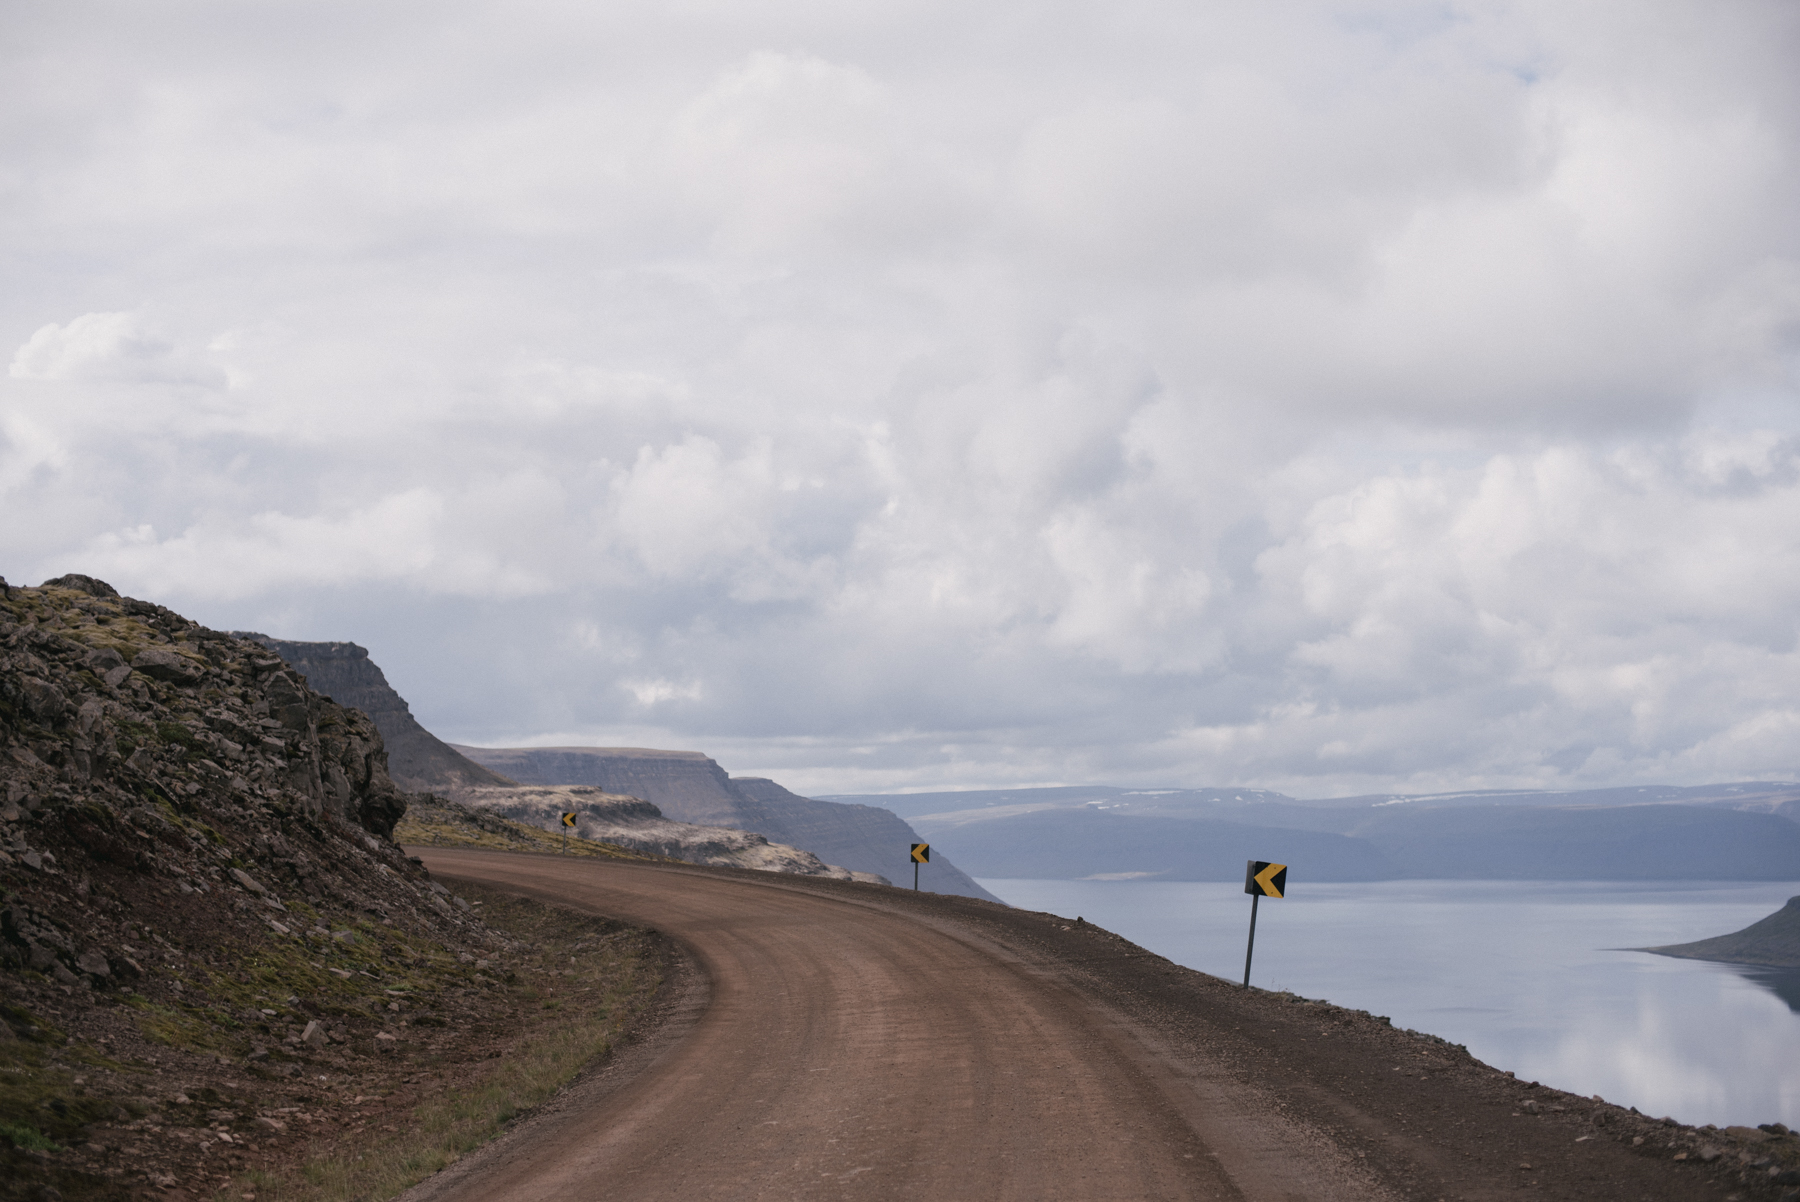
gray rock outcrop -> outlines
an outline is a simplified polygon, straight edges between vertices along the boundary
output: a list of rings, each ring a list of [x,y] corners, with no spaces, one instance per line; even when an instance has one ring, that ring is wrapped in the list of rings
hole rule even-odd
[[[65,986],[106,989],[127,981],[170,1002],[147,982],[157,973],[143,952],[154,942],[168,955],[174,945],[152,931],[210,932],[207,939],[304,939],[289,910],[295,900],[334,920],[372,914],[446,937],[475,927],[422,914],[424,873],[390,838],[408,800],[389,778],[381,736],[368,716],[320,696],[267,647],[200,626],[161,606],[132,599],[87,576],[66,576],[34,589],[10,587],[0,593],[0,972],[32,973]]]
[[[212,787],[255,807],[294,807],[310,819],[331,818],[387,839],[406,806],[388,772],[381,736],[371,720],[310,690],[279,657],[258,644],[205,628],[153,603],[122,597],[105,582],[69,574],[33,590],[13,590],[8,616],[0,619],[0,715],[15,743],[0,768],[8,802],[45,795],[58,781],[66,788],[112,794],[164,773],[199,773],[186,787],[188,796]]]

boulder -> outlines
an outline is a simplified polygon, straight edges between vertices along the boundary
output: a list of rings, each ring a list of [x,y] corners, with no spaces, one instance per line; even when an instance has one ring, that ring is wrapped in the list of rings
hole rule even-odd
[[[239,884],[254,894],[263,895],[267,893],[266,888],[244,871],[234,867],[229,870],[230,876]]]
[[[46,588],[64,588],[82,592],[99,599],[120,599],[120,594],[110,584],[87,575],[70,573],[46,581],[39,587]]]
[[[187,685],[198,681],[204,674],[204,670],[200,665],[172,650],[161,647],[152,647],[141,652],[132,660],[131,668],[154,679],[180,685]]]

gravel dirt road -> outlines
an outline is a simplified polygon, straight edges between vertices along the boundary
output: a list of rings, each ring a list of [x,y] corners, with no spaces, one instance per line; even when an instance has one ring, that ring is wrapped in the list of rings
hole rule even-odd
[[[1518,1082],[1449,1045],[1334,1006],[1235,986],[1176,966],[1094,926],[976,901],[874,886],[722,870],[417,847],[435,875],[469,880],[660,929],[689,952],[692,970],[672,985],[658,1027],[510,1134],[405,1195],[410,1202],[546,1202],[553,1199],[1271,1199],[1679,1199],[1777,1196],[1730,1157],[1672,1160],[1696,1135],[1609,1105]]]

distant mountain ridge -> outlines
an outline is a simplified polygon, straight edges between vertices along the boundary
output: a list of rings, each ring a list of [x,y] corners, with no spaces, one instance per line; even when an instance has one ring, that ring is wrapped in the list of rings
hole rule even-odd
[[[604,747],[486,748],[454,745],[457,752],[524,785],[591,785],[610,793],[637,796],[654,803],[666,816],[685,822],[755,831],[775,841],[809,850],[830,864],[899,881],[912,879],[908,850],[910,843],[924,841],[908,824],[884,808],[868,805],[848,805],[801,797],[764,778],[731,778],[714,760],[698,752]],[[921,874],[922,887],[935,892],[998,900],[937,848]]]
[[[1800,782],[1736,782],[1699,786],[1635,786],[1566,791],[1540,790],[1470,790],[1423,794],[1382,793],[1303,800],[1271,790],[1243,787],[1203,787],[1132,788],[1102,785],[1026,787],[997,790],[966,790],[893,794],[822,794],[819,799],[844,803],[879,804],[906,818],[960,814],[973,818],[979,811],[1017,805],[1038,809],[1081,804],[1130,807],[1139,812],[1156,812],[1170,806],[1188,807],[1196,803],[1253,807],[1284,806],[1304,811],[1411,806],[1450,807],[1506,805],[1549,807],[1673,804],[1713,806],[1779,813],[1800,821]]]
[[[983,878],[1234,880],[1247,858],[1292,862],[1295,880],[1342,881],[1420,879],[1800,880],[1800,786],[1787,782],[1752,782],[1693,787],[1649,787],[1564,793],[1472,792],[1418,796],[1380,795],[1306,802],[1264,789],[1127,789],[1095,786],[833,799],[887,801],[907,813],[914,827]]]

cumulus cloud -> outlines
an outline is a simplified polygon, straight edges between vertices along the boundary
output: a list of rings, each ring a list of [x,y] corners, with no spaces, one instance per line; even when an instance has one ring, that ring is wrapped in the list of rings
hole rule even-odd
[[[40,328],[16,351],[8,370],[13,379],[91,383],[172,384],[217,388],[227,384],[226,372],[199,357],[147,331],[139,314],[127,312],[100,312],[81,315],[63,325],[51,323]]]
[[[515,9],[466,0],[424,14],[198,7],[155,21],[105,0],[36,13],[0,51],[0,143],[22,186],[3,193],[0,344],[17,348],[0,388],[0,545],[11,580],[86,570],[222,626],[366,642],[430,726],[465,741],[592,741],[696,747],[814,791],[1094,780],[1331,790],[1793,776],[1800,459],[1800,93],[1791,70],[1800,30],[1787,5],[1337,2],[1240,8],[780,10]]]
[[[549,582],[505,555],[500,539],[471,541],[443,497],[428,489],[417,488],[382,498],[365,508],[296,516],[275,511],[253,514],[213,513],[175,535],[163,537],[149,524],[99,534],[69,558],[93,565],[97,573],[135,582],[152,595],[203,595],[229,601],[299,588],[332,590],[401,581],[417,584],[432,592],[508,599],[543,591]],[[495,499],[478,492],[461,505],[479,520],[482,501]]]

